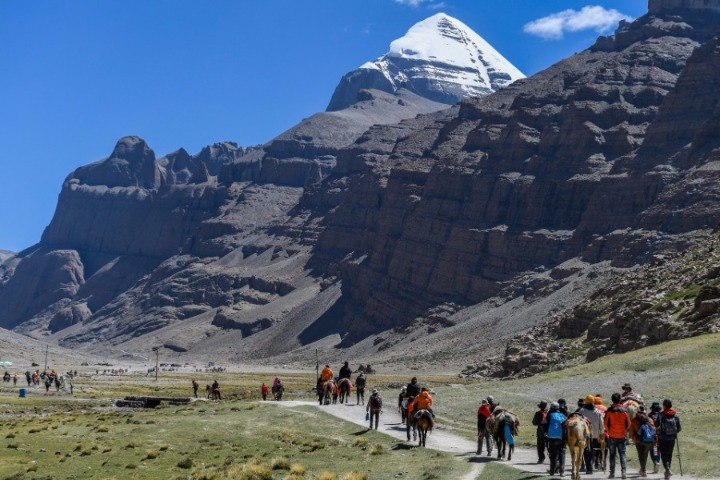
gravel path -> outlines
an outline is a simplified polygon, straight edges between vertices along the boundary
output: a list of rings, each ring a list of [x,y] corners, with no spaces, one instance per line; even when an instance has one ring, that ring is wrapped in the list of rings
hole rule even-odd
[[[435,429],[428,435],[426,447],[454,454],[459,460],[471,463],[471,471],[459,480],[475,480],[481,473],[486,463],[493,461],[500,461],[495,456],[476,455],[476,443],[467,439],[454,434],[443,428],[442,424],[436,424]],[[320,408],[327,413],[359,425],[367,426],[365,419],[365,408],[354,404],[319,406],[317,402],[297,401],[273,402],[285,406],[311,405]],[[537,464],[537,453],[533,450],[516,448],[511,461],[502,460],[502,462],[515,468],[538,475],[547,475],[548,465],[547,459],[544,464]],[[398,439],[406,441],[405,428],[396,409],[391,408],[381,414],[379,431]],[[582,473],[581,480],[598,480],[608,478],[608,473],[598,472],[589,475]],[[641,478],[635,465],[628,465],[628,479]],[[566,451],[565,478],[570,478],[570,454]],[[662,468],[660,473],[656,474],[648,473],[647,479],[663,479]],[[687,475],[681,476],[676,473],[672,478],[687,480],[698,480]],[[616,470],[616,478],[620,479],[619,460]],[[628,446],[628,453],[634,450],[634,446]]]

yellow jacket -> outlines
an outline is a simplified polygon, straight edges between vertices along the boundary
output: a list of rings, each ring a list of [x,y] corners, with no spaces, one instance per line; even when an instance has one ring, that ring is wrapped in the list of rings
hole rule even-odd
[[[332,379],[334,376],[334,372],[329,367],[325,367],[322,371],[321,373],[321,377],[323,381],[327,381]]]

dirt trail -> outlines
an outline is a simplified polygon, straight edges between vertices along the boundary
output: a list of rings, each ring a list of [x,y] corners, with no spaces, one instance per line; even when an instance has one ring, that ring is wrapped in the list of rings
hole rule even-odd
[[[468,462],[471,466],[471,471],[459,480],[476,480],[482,471],[485,464],[491,461],[501,461],[494,457],[476,454],[477,446],[475,442],[459,436],[447,430],[440,422],[427,437],[427,448],[453,453],[460,460]],[[319,406],[317,402],[297,401],[279,402],[284,406],[310,405],[320,408],[327,413],[359,425],[368,426],[365,416],[365,408],[354,404]],[[548,460],[543,464],[537,464],[537,453],[533,450],[516,448],[511,461],[501,460],[506,464],[524,471],[540,475],[547,475],[548,467]],[[382,413],[380,421],[379,431],[398,439],[406,441],[406,432],[396,408],[390,408]],[[590,474],[581,474],[581,480],[606,480],[609,473],[600,472]],[[638,474],[637,461],[628,464],[628,479],[641,478]],[[570,453],[566,451],[565,478],[570,478]],[[662,468],[660,473],[656,474],[648,473],[647,479],[663,479]],[[633,446],[628,445],[628,454],[634,457]],[[683,475],[682,480],[698,480],[694,477]],[[616,478],[620,478],[619,458],[616,470]],[[675,474],[672,478],[680,478],[679,474]]]

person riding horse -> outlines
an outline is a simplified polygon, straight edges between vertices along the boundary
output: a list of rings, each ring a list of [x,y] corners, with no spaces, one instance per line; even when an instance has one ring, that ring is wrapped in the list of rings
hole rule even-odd
[[[622,387],[623,392],[621,394],[621,403],[624,403],[629,400],[633,400],[640,405],[644,405],[644,401],[642,397],[639,393],[633,391],[632,387],[629,383],[625,383]]]
[[[348,361],[345,361],[343,366],[340,368],[338,377],[341,381],[344,378],[350,379],[351,377],[352,370],[349,366]]]

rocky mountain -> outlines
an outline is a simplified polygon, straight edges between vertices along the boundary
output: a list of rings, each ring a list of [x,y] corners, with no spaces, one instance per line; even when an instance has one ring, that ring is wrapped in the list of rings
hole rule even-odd
[[[625,352],[646,346],[708,333],[720,333],[720,235],[717,229],[710,234],[699,234],[695,247],[672,253],[655,255],[644,265],[630,271],[618,273],[577,306],[552,317],[546,322],[507,341],[507,346],[501,354],[466,367],[464,373],[473,376],[503,378],[524,377],[550,370],[558,370],[578,362],[591,361],[608,354]]]
[[[414,91],[363,90],[360,103],[341,111],[321,113],[264,146],[244,149],[229,143],[217,144],[192,157],[182,150],[158,159],[141,138],[123,138],[108,159],[78,169],[65,180],[56,213],[39,243],[2,268],[0,292],[0,326],[96,354],[144,352],[161,344],[169,355],[314,365],[315,348],[326,357],[416,367],[420,361],[407,352],[422,351],[423,362],[452,366],[473,364],[496,352],[509,359],[506,346],[554,318],[573,313],[624,270],[692,247],[720,222],[718,203],[720,91],[718,87],[720,12],[686,0],[650,3],[652,11],[581,52],[530,78],[517,81],[488,96],[469,98],[454,107],[390,123],[345,135],[349,117],[371,116],[373,108],[400,110],[405,104],[433,108]],[[572,330],[590,356],[633,348],[670,338],[657,334],[637,343],[647,323],[624,328],[630,316],[612,313],[600,324]],[[687,332],[711,331],[714,323]]]
[[[15,255],[15,253],[10,251],[4,250],[0,250],[0,265],[6,260],[14,255]]]
[[[405,89],[437,102],[454,104],[465,98],[490,94],[525,76],[480,36],[462,22],[443,13],[439,13],[411,27],[404,37],[392,42],[388,52],[373,62],[368,62],[343,77],[333,95],[327,110],[332,111],[343,109],[357,102],[359,91],[371,88],[391,93]]]

